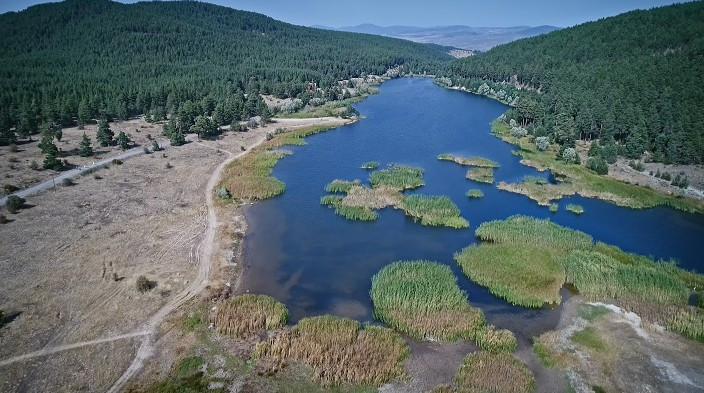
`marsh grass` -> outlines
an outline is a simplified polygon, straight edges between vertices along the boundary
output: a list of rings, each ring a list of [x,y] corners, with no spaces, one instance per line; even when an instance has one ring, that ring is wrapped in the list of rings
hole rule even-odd
[[[640,209],[654,207],[660,205],[667,205],[688,212],[704,213],[704,203],[690,198],[667,195],[654,190],[629,184],[604,176],[599,175],[583,166],[565,163],[556,159],[558,151],[553,147],[545,151],[539,151],[535,146],[530,137],[518,138],[511,136],[510,126],[498,120],[492,123],[492,133],[510,143],[517,145],[519,149],[514,153],[522,157],[521,163],[539,170],[549,170],[565,178],[567,182],[559,185],[568,187],[581,196],[601,199],[622,206]]]
[[[470,166],[490,168],[497,168],[500,166],[497,162],[481,157],[464,157],[458,156],[451,154],[440,154],[438,157],[439,160],[451,161],[464,166]]]
[[[512,304],[527,307],[541,307],[547,304],[558,304],[561,299],[559,292],[564,283],[564,270],[560,262],[560,253],[543,247],[525,244],[483,244],[479,245],[471,245],[455,255],[455,259],[465,274],[473,281],[488,288],[491,293],[506,300]]]
[[[269,296],[259,295],[245,294],[217,303],[215,313],[210,317],[216,331],[221,334],[242,339],[253,336],[263,331],[278,329],[284,326],[288,319],[289,315],[285,306]]]
[[[481,190],[477,189],[470,189],[466,194],[467,197],[472,198],[479,198],[483,197],[483,193]]]
[[[376,161],[370,161],[363,164],[362,164],[361,168],[363,169],[370,170],[374,170],[378,168],[379,167],[379,163]]]
[[[573,204],[568,204],[565,209],[567,209],[566,210],[578,215],[583,214],[585,210],[584,209],[581,205]]]
[[[542,206],[549,206],[552,201],[560,199],[565,196],[571,196],[577,194],[576,189],[569,185],[564,183],[558,184],[547,184],[543,178],[528,178],[518,183],[513,183],[499,182],[496,187],[501,190],[521,194],[535,201]]]
[[[663,267],[655,263],[634,265],[622,263],[613,258],[596,251],[574,250],[564,260],[566,282],[574,284],[578,291],[590,299],[627,299],[634,298],[640,300],[661,303],[686,304],[690,291],[676,275],[671,274],[667,267]]]
[[[331,193],[348,193],[353,186],[362,184],[359,180],[349,181],[336,179],[329,183],[325,188],[326,192]]]
[[[497,330],[493,325],[486,325],[478,330],[476,334],[475,340],[480,349],[494,353],[505,352],[513,353],[517,347],[517,341],[515,336],[510,330],[504,329]]]
[[[433,226],[445,226],[458,229],[469,227],[469,222],[460,216],[460,210],[447,196],[439,196],[419,195],[415,194],[404,197],[402,208],[406,214],[420,221],[422,225]]]
[[[315,379],[322,385],[327,387],[350,383],[378,386],[404,376],[402,363],[409,353],[408,347],[398,334],[387,328],[375,326],[361,326],[359,322],[350,319],[326,315],[322,316],[302,319],[292,330],[283,332],[255,347],[254,356],[260,359],[266,359],[281,366],[290,360],[300,362],[312,368]]]
[[[611,313],[610,309],[606,307],[598,305],[580,304],[578,311],[578,315],[589,322],[592,322],[599,319],[605,315]]]
[[[394,329],[420,339],[431,338],[448,341],[459,339],[474,339],[477,332],[484,324],[483,312],[469,305],[466,294],[459,287],[455,276],[449,267],[434,262],[424,261],[402,261],[393,263],[385,267],[372,278],[371,296],[375,317]]]
[[[472,168],[467,171],[466,177],[467,179],[483,183],[492,184],[494,181],[493,172],[493,168],[481,167],[475,167],[477,168]]]
[[[480,351],[467,355],[458,369],[455,383],[457,392],[464,393],[529,393],[535,391],[535,380],[529,369],[513,355],[508,353],[492,353],[484,351]]]
[[[581,330],[573,333],[570,337],[571,341],[587,348],[593,349],[598,352],[604,351],[606,347],[597,330],[593,326],[589,326]]]
[[[335,213],[349,220],[364,221],[375,221],[378,217],[379,214],[367,207],[351,206],[341,203],[335,207]]]
[[[567,251],[574,249],[590,249],[593,245],[592,237],[585,233],[560,226],[548,220],[542,220],[527,216],[519,215],[514,215],[505,220],[488,221],[480,225],[475,232],[476,236],[484,242],[536,245]]]
[[[389,168],[375,171],[370,175],[369,182],[374,189],[383,186],[401,191],[417,188],[424,185],[423,178],[423,170],[419,168],[414,168],[409,166],[397,165],[391,165]]]

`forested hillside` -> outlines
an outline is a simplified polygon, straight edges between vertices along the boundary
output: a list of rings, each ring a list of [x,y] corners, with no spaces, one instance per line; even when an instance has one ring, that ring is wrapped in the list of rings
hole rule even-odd
[[[450,66],[448,74],[454,84],[516,104],[518,108],[507,115],[524,125],[536,136],[549,136],[564,146],[571,146],[576,139],[599,138],[603,147],[610,151],[617,149],[620,153],[632,158],[639,158],[647,150],[654,160],[675,163],[704,163],[704,22],[704,2],[699,1],[643,11],[636,11],[500,46],[484,54],[456,61]]]
[[[328,31],[291,25],[259,14],[191,1],[149,2],[127,5],[106,0],[67,0],[60,3],[38,5],[21,12],[0,15],[0,123],[5,140],[13,127],[22,136],[35,132],[41,123],[50,122],[67,125],[104,117],[125,118],[132,115],[153,112],[159,117],[176,110],[187,101],[209,114],[218,103],[231,102],[239,114],[245,112],[244,93],[251,92],[309,99],[305,94],[309,81],[326,88],[332,86],[339,80],[367,73],[382,74],[391,67],[402,66],[405,71],[433,72],[445,67],[451,59],[440,46],[418,44],[402,40],[367,35]]]

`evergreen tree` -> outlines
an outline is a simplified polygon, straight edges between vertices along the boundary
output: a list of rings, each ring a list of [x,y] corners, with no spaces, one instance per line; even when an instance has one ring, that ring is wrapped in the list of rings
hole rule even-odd
[[[175,129],[169,136],[171,146],[179,146],[184,145],[186,141],[184,136],[182,132],[178,129]]]
[[[102,147],[106,147],[112,145],[113,141],[114,133],[109,127],[109,125],[106,119],[101,119],[98,124],[98,129],[96,137]]]
[[[125,131],[121,131],[118,136],[117,139],[117,145],[123,149],[124,150],[128,149],[131,142],[131,141],[128,136],[123,132]]]
[[[207,137],[213,135],[217,134],[217,127],[214,122],[205,116],[196,116],[193,126],[190,127],[190,132],[195,133],[201,138]]]
[[[94,155],[94,152],[90,140],[85,133],[84,133],[81,141],[79,147],[79,151],[78,153],[80,157],[89,157]]]
[[[78,112],[78,122],[79,126],[83,126],[89,123],[91,119],[91,112],[90,107],[88,101],[85,99],[79,103]]]
[[[44,169],[48,169],[59,170],[62,166],[61,162],[58,158],[58,148],[51,142],[46,144],[43,150],[45,157],[43,164]]]

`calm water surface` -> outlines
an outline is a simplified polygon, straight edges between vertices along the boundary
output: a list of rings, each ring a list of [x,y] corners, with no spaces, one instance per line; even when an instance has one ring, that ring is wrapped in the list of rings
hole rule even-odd
[[[560,200],[560,211],[554,214],[523,196],[498,190],[492,185],[483,185],[465,179],[466,167],[436,159],[439,153],[453,153],[465,156],[482,156],[499,162],[501,167],[495,171],[495,181],[518,181],[526,175],[549,176],[521,164],[512,152],[515,148],[490,134],[490,122],[502,114],[508,107],[490,99],[437,87],[430,79],[402,78],[381,85],[381,92],[356,105],[365,120],[308,138],[306,146],[289,148],[294,154],[282,160],[275,168],[274,175],[286,183],[286,191],[282,196],[253,205],[245,211],[250,226],[244,249],[245,273],[241,290],[271,295],[287,305],[294,321],[304,317],[329,313],[367,321],[373,320],[369,295],[372,276],[387,264],[397,260],[424,259],[445,263],[454,270],[471,303],[482,308],[490,322],[500,327],[514,330],[522,341],[554,326],[559,318],[559,308],[534,310],[513,307],[467,279],[454,262],[453,253],[475,242],[474,231],[482,222],[522,214],[551,219],[556,223],[586,232],[596,240],[619,246],[624,250],[661,258],[676,258],[684,268],[704,271],[701,255],[704,248],[704,215],[691,215],[665,207],[639,211],[623,208],[593,199],[574,197]],[[400,211],[389,209],[382,210],[378,220],[370,223],[348,221],[318,203],[326,184],[334,179],[367,179],[369,171],[360,169],[361,163],[378,160],[382,167],[392,163],[407,164],[425,169],[425,186],[412,192],[422,194],[447,195],[456,203],[472,226],[465,230],[425,227],[415,223]],[[569,203],[580,203],[587,211],[579,217],[563,209]],[[464,195],[471,188],[482,189],[484,198],[470,199]]]

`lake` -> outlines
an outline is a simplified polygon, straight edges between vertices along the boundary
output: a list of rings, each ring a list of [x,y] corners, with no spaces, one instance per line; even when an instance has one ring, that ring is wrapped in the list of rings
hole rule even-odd
[[[683,268],[703,272],[704,266],[701,256],[704,249],[704,215],[692,215],[664,207],[645,210],[633,210],[593,199],[574,197],[559,200],[560,210],[554,214],[524,196],[499,190],[494,186],[465,180],[466,167],[436,159],[439,153],[452,153],[464,156],[481,156],[498,162],[501,166],[495,172],[495,181],[518,181],[527,175],[550,177],[547,172],[540,172],[520,164],[512,152],[516,147],[490,135],[490,123],[508,109],[505,105],[487,98],[441,88],[426,78],[401,78],[386,82],[380,88],[381,92],[355,105],[364,119],[356,123],[307,138],[307,146],[285,148],[293,153],[275,167],[273,175],[286,183],[286,192],[281,196],[247,207],[245,211],[249,226],[244,245],[244,272],[241,291],[271,295],[286,304],[294,322],[304,317],[329,313],[365,321],[374,321],[369,294],[373,275],[386,265],[397,260],[425,259],[444,263],[452,268],[472,304],[483,309],[490,323],[513,330],[523,345],[533,336],[555,327],[560,317],[560,307],[531,310],[512,306],[467,279],[453,260],[453,254],[475,241],[474,230],[483,222],[521,214],[550,219],[559,224],[586,232],[596,240],[615,245],[626,251],[662,258],[675,258]],[[364,162],[375,160],[383,167],[394,162],[424,168],[425,185],[411,193],[449,196],[472,226],[463,230],[422,226],[404,215],[402,211],[389,208],[381,211],[378,220],[371,222],[349,221],[335,214],[333,209],[319,205],[326,184],[335,179],[366,181],[370,172],[359,168]],[[585,213],[578,216],[563,209],[570,202],[585,207]],[[464,193],[473,188],[482,189],[484,198],[469,199]],[[563,297],[570,295],[563,289]]]

